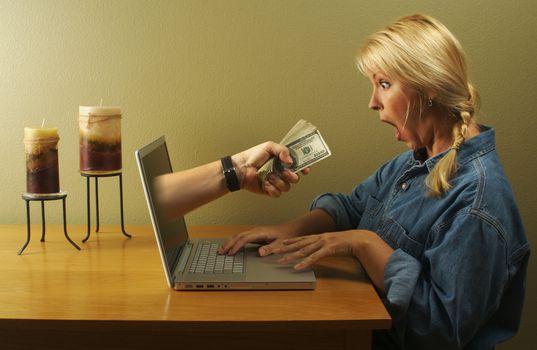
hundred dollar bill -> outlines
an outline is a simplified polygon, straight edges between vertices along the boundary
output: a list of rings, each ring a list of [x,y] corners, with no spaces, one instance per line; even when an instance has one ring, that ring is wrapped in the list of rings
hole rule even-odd
[[[284,164],[277,156],[270,159],[258,170],[257,174],[258,180],[262,183],[273,173],[281,173],[285,168],[295,173],[320,161],[330,156],[331,152],[328,146],[321,135],[317,127],[305,120],[299,120],[285,136],[280,143],[288,147],[293,164]]]

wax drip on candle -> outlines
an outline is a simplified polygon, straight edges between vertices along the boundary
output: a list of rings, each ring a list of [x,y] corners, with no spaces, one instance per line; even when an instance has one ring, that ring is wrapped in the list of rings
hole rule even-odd
[[[45,123],[45,118],[43,118],[41,128],[43,128]]]

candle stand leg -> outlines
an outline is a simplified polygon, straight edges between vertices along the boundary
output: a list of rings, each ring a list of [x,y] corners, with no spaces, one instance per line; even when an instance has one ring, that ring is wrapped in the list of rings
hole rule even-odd
[[[96,204],[96,233],[99,232],[99,225],[100,227],[99,220],[99,205],[98,186],[98,179],[99,178],[95,177],[95,194],[96,200],[95,198]]]
[[[23,194],[22,196],[26,203],[27,225],[27,239],[25,243],[18,253],[18,255],[21,255],[29,243],[31,235],[30,212],[30,201],[41,201],[42,227],[42,236],[41,241],[44,242],[45,233],[46,229],[45,212],[45,206],[44,202],[47,201],[62,199],[63,219],[63,226],[64,234],[69,243],[71,243],[76,249],[80,250],[80,247],[73,242],[70,238],[67,231],[66,214],[66,199],[67,194],[64,192],[49,195],[45,198],[35,198],[35,194]]]
[[[68,235],[67,231],[66,218],[66,209],[65,196],[63,199],[62,197],[63,215],[63,222],[64,234],[66,238],[76,249],[80,250],[80,247],[72,241]]]
[[[90,228],[91,224],[90,215],[90,178],[88,177],[86,178],[87,182],[87,189],[86,193],[87,197],[87,234],[85,238],[81,241],[84,243],[89,239],[90,235]]]
[[[98,181],[98,177],[102,177],[119,176],[120,207],[121,231],[127,238],[132,238],[132,236],[126,232],[124,222],[123,194],[122,178],[122,174],[120,172],[119,174],[107,175],[85,175],[87,183],[86,189],[87,195],[87,236],[81,241],[84,243],[88,240],[90,236],[91,228],[90,191],[90,177],[95,177],[95,184],[96,218],[96,232],[98,232],[100,227],[99,210],[99,198]]]
[[[30,212],[29,201],[27,200],[25,200],[26,204],[27,222],[27,239],[25,243],[18,253],[18,255],[21,255],[29,243],[31,234],[30,221]]]
[[[127,233],[126,232],[124,226],[124,219],[123,202],[122,175],[123,174],[119,174],[119,178],[120,196],[120,209],[121,221],[121,225],[122,233],[129,238],[132,238],[132,236]]]
[[[44,201],[41,201],[41,205],[42,221],[42,233],[41,242],[44,242],[45,240],[45,230],[46,225],[45,220],[45,208]]]

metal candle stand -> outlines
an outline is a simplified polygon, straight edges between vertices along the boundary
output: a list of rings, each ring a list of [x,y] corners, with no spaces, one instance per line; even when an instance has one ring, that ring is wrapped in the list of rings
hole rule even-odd
[[[27,240],[23,246],[18,253],[20,256],[29,243],[31,234],[30,219],[30,201],[41,201],[42,225],[42,233],[41,242],[45,242],[45,207],[44,202],[46,201],[57,200],[61,199],[63,208],[63,220],[64,234],[66,238],[76,249],[80,250],[80,247],[72,241],[68,235],[67,231],[66,222],[66,202],[67,192],[58,192],[60,193],[46,194],[42,194],[22,193],[22,199],[26,201],[27,223]]]
[[[123,200],[122,177],[122,172],[118,172],[110,173],[99,174],[80,172],[82,176],[86,177],[87,183],[87,236],[81,241],[84,243],[89,239],[90,235],[91,220],[90,217],[90,178],[95,178],[95,182],[96,222],[96,232],[100,231],[99,230],[99,206],[98,183],[98,178],[105,177],[119,177],[120,203],[121,227],[122,232],[126,237],[131,238],[132,236],[126,232],[124,227]]]

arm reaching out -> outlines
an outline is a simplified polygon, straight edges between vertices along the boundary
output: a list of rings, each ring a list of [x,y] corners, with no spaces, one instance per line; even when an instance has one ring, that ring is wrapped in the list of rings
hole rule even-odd
[[[160,176],[155,179],[155,191],[159,205],[159,209],[166,218],[171,219],[182,216],[191,211],[224,195],[229,192],[223,173],[221,161],[215,161],[204,165],[190,169]],[[289,191],[292,184],[298,183],[299,175],[286,170],[280,176],[272,175],[265,183],[260,183],[257,178],[256,172],[267,160],[274,156],[279,157],[281,161],[287,164],[291,164],[292,160],[286,147],[282,145],[268,141],[231,156],[231,160],[241,188],[257,194],[265,194],[272,197],[280,197],[282,193]],[[303,170],[304,175],[309,173],[309,168]]]

